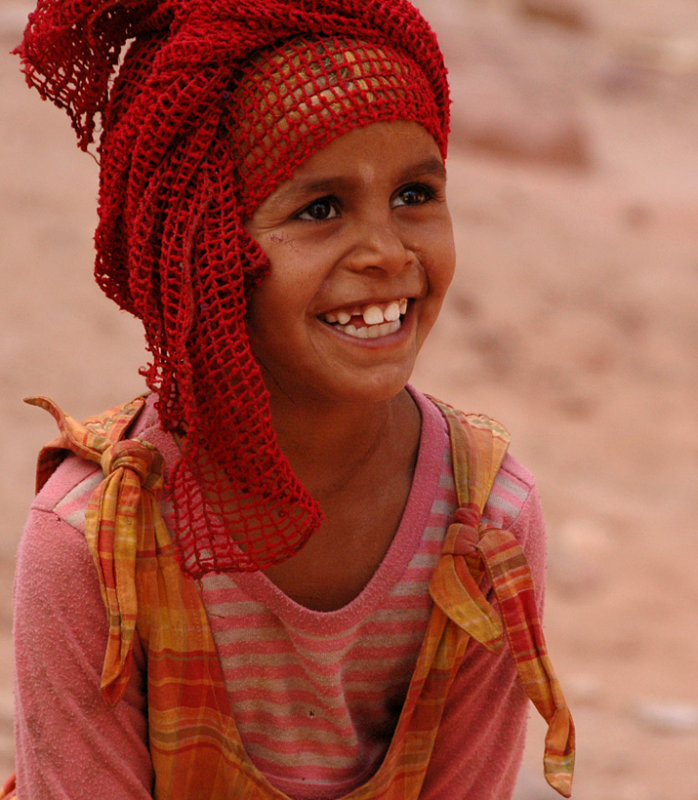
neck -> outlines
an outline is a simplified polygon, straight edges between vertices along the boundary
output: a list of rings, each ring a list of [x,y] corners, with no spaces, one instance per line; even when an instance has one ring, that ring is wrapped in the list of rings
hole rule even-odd
[[[375,471],[379,472],[391,463],[396,465],[414,462],[419,441],[420,417],[417,408],[408,391],[404,390],[388,401],[373,404],[339,403],[299,407],[271,398],[272,418],[280,447],[289,460],[293,470],[313,496],[319,500],[351,485],[358,476],[363,478]]]

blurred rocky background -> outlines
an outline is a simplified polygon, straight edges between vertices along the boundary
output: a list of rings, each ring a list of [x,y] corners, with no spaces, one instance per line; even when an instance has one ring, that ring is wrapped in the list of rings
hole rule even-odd
[[[698,2],[689,0],[419,0],[440,37],[451,72],[454,119],[449,165],[450,197],[459,251],[459,271],[441,320],[421,358],[414,383],[467,410],[483,411],[503,420],[514,434],[513,452],[536,473],[547,513],[550,540],[546,634],[579,730],[575,800],[698,800],[698,523]],[[77,417],[107,407],[141,391],[137,368],[147,360],[139,326],[102,297],[91,278],[97,166],[76,149],[66,117],[25,88],[10,49],[17,43],[31,2],[3,0],[0,9],[0,266],[0,506],[0,769],[12,766],[11,593],[14,553],[31,496],[35,452],[54,432],[51,418],[21,403],[22,396],[48,394]],[[541,778],[543,727],[534,717],[516,800],[544,800],[555,796]]]

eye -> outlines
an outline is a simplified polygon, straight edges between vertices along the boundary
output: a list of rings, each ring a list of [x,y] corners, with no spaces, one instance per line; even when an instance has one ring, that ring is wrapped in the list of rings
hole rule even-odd
[[[314,200],[299,212],[297,216],[298,219],[314,221],[325,221],[339,216],[337,201],[331,197],[323,197]]]
[[[434,190],[430,186],[423,184],[411,184],[400,189],[393,201],[393,206],[412,206],[425,204],[434,198],[435,194]]]

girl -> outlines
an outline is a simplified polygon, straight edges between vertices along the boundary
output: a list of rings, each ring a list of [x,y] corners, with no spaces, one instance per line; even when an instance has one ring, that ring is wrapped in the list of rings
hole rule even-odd
[[[544,648],[531,572],[541,586],[544,530],[531,474],[507,454],[507,432],[485,417],[466,417],[406,386],[417,354],[438,313],[454,268],[453,236],[445,197],[448,91],[441,53],[429,26],[405,0],[119,0],[40,0],[19,50],[29,83],[68,112],[83,150],[97,137],[101,171],[96,276],[107,295],[142,320],[153,361],[144,372],[150,394],[80,424],[42,397],[32,400],[54,414],[62,435],[40,454],[37,495],[21,545],[15,604],[18,798],[277,798],[399,798],[495,800],[511,797],[523,746],[527,693],[549,722],[544,771],[551,785],[569,796],[574,728]],[[50,666],[45,652],[61,654]]]

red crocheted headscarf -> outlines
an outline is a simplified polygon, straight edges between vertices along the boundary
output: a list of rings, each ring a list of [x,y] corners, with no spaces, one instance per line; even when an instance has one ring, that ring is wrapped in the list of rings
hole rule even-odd
[[[179,434],[183,453],[170,478],[173,499],[175,537],[183,569],[196,577],[208,571],[261,569],[293,555],[322,522],[321,511],[293,473],[277,443],[271,421],[268,394],[252,353],[245,322],[247,299],[269,268],[266,257],[243,227],[257,205],[313,153],[352,128],[378,121],[417,120],[431,133],[445,158],[449,120],[448,88],[443,60],[433,31],[407,0],[39,0],[19,49],[28,83],[69,113],[82,150],[97,138],[100,164],[99,224],[96,233],[96,280],[110,299],[142,320],[153,363],[144,372],[148,386],[159,394],[158,411],[163,429]]]

